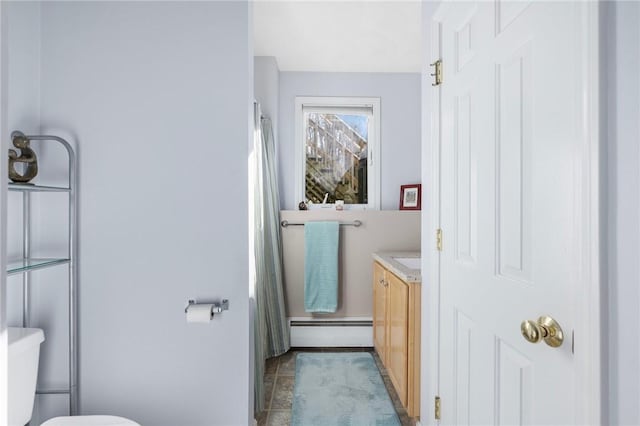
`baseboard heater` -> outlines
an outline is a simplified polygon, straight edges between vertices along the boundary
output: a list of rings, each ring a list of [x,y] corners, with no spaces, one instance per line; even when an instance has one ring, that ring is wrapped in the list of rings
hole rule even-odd
[[[369,347],[373,346],[373,337],[372,320],[369,318],[346,318],[326,319],[304,318],[290,318],[289,321],[292,347]]]

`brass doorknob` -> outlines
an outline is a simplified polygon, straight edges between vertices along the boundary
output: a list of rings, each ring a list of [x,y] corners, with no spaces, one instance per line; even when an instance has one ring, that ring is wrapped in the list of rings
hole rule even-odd
[[[564,334],[559,324],[552,318],[548,316],[541,316],[537,322],[532,320],[526,320],[521,323],[521,332],[524,338],[531,343],[538,343],[543,340],[544,340],[546,344],[552,347],[557,347],[561,346],[564,340]]]

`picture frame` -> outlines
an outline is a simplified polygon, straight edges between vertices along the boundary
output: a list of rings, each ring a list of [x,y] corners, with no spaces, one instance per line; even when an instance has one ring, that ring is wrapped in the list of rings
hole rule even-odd
[[[421,210],[421,184],[410,184],[406,185],[401,185],[400,194],[400,203],[399,210]]]

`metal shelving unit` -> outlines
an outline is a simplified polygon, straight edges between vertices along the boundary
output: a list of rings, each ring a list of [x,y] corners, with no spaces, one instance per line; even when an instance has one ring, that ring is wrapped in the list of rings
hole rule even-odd
[[[7,265],[7,275],[22,274],[23,300],[22,327],[30,327],[30,286],[31,272],[64,264],[68,265],[68,299],[69,353],[69,386],[65,389],[55,389],[37,390],[37,394],[69,394],[69,415],[76,415],[78,411],[78,378],[77,293],[78,273],[76,261],[77,257],[77,168],[75,152],[69,143],[60,137],[48,135],[26,135],[30,141],[38,141],[61,144],[65,149],[68,155],[68,186],[62,187],[9,183],[8,190],[22,193],[22,202],[23,228],[22,232],[23,248],[22,259],[9,261]],[[31,195],[39,192],[56,192],[68,194],[68,217],[69,223],[67,256],[63,258],[31,258]],[[13,132],[11,137],[18,136],[25,136],[20,132]]]

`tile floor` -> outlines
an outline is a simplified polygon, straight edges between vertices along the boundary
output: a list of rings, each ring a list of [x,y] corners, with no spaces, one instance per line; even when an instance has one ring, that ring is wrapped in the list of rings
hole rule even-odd
[[[402,406],[385,369],[376,353],[370,348],[324,348],[320,349],[310,348],[295,348],[281,356],[267,360],[265,371],[265,409],[257,418],[258,426],[290,426],[292,406],[296,356],[298,352],[308,352],[317,351],[328,352],[351,351],[366,351],[371,352],[380,371],[399,418],[403,426],[415,426],[415,419],[410,418]]]

